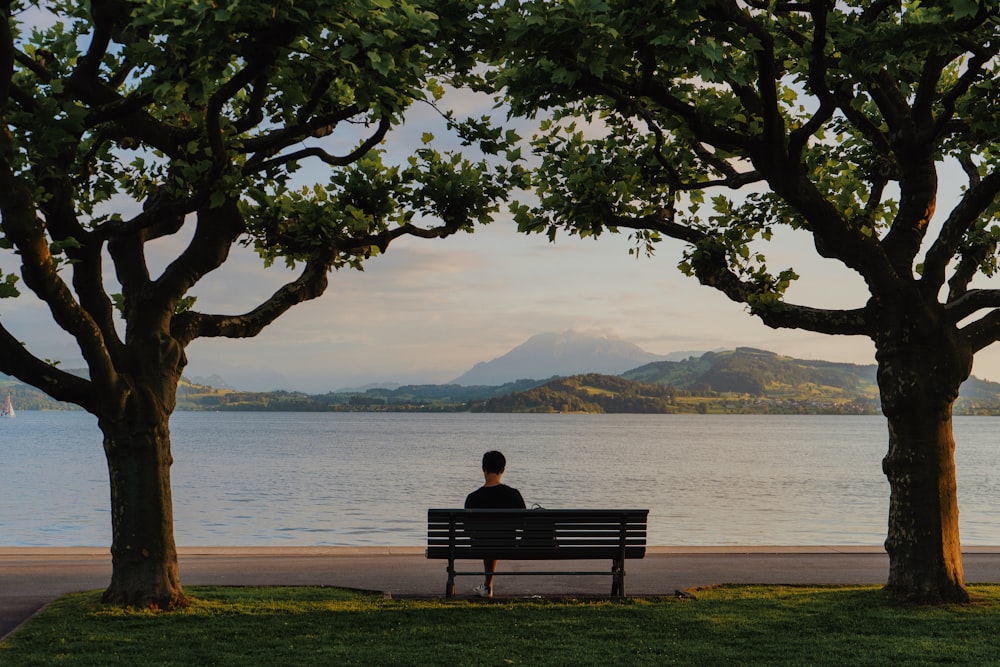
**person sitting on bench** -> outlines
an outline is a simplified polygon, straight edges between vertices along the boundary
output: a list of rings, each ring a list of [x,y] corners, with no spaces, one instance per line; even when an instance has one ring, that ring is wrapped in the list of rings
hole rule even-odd
[[[501,482],[501,478],[505,471],[506,460],[503,454],[498,451],[488,451],[482,457],[482,469],[485,480],[484,485],[467,496],[464,507],[468,509],[525,509],[526,505],[519,491]],[[473,589],[473,593],[482,597],[493,597],[493,574],[496,570],[497,559],[484,559],[484,568],[486,573],[484,583]]]

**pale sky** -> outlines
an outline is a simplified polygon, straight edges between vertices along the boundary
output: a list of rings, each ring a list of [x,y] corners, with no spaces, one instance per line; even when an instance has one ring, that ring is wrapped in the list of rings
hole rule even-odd
[[[326,294],[320,299],[299,305],[253,340],[201,339],[189,346],[187,376],[221,375],[230,385],[247,390],[289,389],[317,393],[378,382],[446,383],[478,363],[501,356],[535,334],[572,330],[614,335],[656,354],[751,346],[794,357],[866,364],[875,362],[872,343],[864,337],[834,337],[793,330],[771,330],[713,289],[704,287],[676,270],[681,246],[667,241],[652,258],[629,256],[626,235],[584,239],[562,235],[553,245],[544,237],[519,235],[506,212],[487,228],[443,240],[401,239],[360,272],[345,270],[333,274]],[[771,270],[793,267],[803,277],[788,293],[789,300],[816,307],[862,307],[868,295],[857,275],[817,256],[807,235],[787,232],[770,245]],[[198,311],[235,313],[249,310],[289,276],[279,267],[265,270],[254,254],[240,248],[226,266],[194,289]],[[41,358],[62,359],[65,369],[83,365],[75,345],[57,330],[44,307],[28,298],[0,301],[0,315],[5,326]],[[420,111],[389,140],[397,156],[407,154],[407,143],[428,129],[438,133],[430,114]],[[973,373],[982,378],[1000,381],[1000,349],[989,349],[979,354]],[[463,97],[450,101],[460,111],[484,113],[490,105]],[[16,267],[6,252],[0,260],[4,272]],[[164,241],[165,253],[180,246],[178,241]],[[937,211],[950,209],[945,195]]]
[[[253,341],[200,341],[189,347],[189,375],[217,372],[234,384],[247,370],[272,379],[273,385],[318,391],[379,381],[441,383],[452,380],[478,362],[497,358],[536,333],[574,329],[616,335],[656,354],[751,345],[798,356],[869,362],[871,355],[866,342],[837,341],[773,331],[755,323],[738,305],[682,276],[666,253],[651,260],[630,258],[623,238],[608,238],[596,243],[566,238],[553,245],[541,237],[517,236],[509,223],[498,222],[472,235],[435,242],[408,241],[395,246],[361,273],[343,271],[333,276],[327,295],[315,302],[304,304]]]

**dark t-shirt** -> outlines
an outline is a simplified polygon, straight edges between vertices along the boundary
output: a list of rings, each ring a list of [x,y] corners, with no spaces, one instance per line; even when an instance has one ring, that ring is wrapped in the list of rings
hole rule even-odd
[[[484,486],[469,494],[465,500],[465,509],[484,508],[500,508],[523,509],[527,507],[518,489],[502,484],[489,487]]]

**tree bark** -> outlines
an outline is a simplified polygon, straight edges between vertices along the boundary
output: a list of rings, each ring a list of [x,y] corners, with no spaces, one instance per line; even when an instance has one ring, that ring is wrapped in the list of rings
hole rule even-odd
[[[130,414],[111,424],[101,423],[105,433],[104,444],[110,476],[113,540],[111,549],[113,564],[112,579],[103,596],[105,602],[134,606],[170,609],[188,604],[181,586],[174,538],[170,476],[171,457],[167,415],[152,422]]]
[[[910,600],[922,603],[967,602],[960,543],[951,413],[950,405],[942,412],[920,415],[915,412],[908,418],[889,419],[890,446],[882,465],[891,485],[888,534],[885,544],[890,560],[890,569],[886,589]]]
[[[931,344],[924,330],[920,342],[907,344],[912,338],[897,339],[902,344],[879,347],[879,382],[884,412],[888,420],[889,448],[882,465],[891,487],[887,538],[885,543],[890,569],[886,589],[910,601],[931,604],[968,601],[961,554],[952,422],[952,407],[960,386],[971,370],[972,354],[953,336],[940,336]]]

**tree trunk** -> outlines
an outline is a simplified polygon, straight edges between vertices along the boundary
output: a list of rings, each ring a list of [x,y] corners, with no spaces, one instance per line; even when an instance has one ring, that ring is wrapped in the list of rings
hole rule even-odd
[[[960,543],[952,426],[952,407],[960,386],[971,370],[971,354],[949,337],[943,337],[930,346],[924,338],[921,345],[895,346],[892,354],[884,346],[879,349],[879,380],[883,409],[888,421],[890,446],[882,464],[891,489],[887,539],[884,544],[889,556],[890,568],[886,589],[911,601],[923,603],[967,602]]]
[[[113,536],[112,549],[113,570],[111,582],[103,597],[105,602],[135,606],[168,609],[186,605],[188,601],[181,586],[174,538],[170,476],[172,460],[168,422],[170,413],[159,404],[135,406],[136,401],[130,401],[131,405],[120,419],[101,421],[110,478]]]

